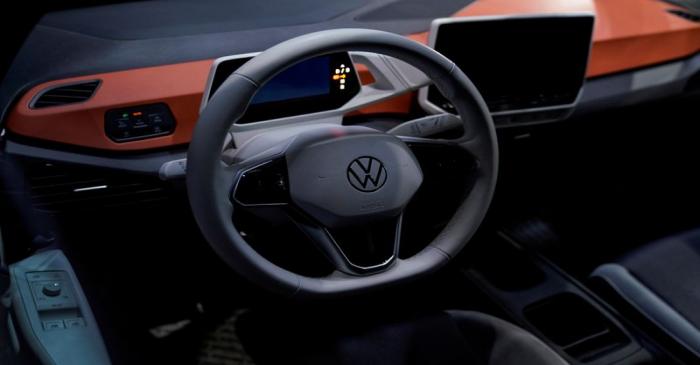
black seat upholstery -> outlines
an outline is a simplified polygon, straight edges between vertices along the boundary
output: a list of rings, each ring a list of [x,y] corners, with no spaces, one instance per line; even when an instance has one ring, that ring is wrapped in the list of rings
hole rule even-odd
[[[458,328],[466,343],[474,350],[473,356],[476,361],[466,362],[472,364],[504,365],[527,364],[540,364],[544,365],[567,364],[559,355],[530,333],[503,320],[477,312],[457,311],[449,311],[448,313]]]
[[[560,356],[533,335],[510,323],[482,313],[462,311],[432,313],[412,318],[398,319],[383,323],[345,323],[339,318],[328,320],[290,319],[280,321],[278,317],[272,320],[267,316],[245,316],[236,327],[246,350],[256,365],[277,364],[345,364],[417,365],[421,364],[496,365],[534,364],[547,365],[563,365],[567,364]]]
[[[593,272],[593,277],[603,280],[622,299],[656,326],[663,332],[700,358],[700,230],[695,230],[653,242],[631,253],[614,263],[602,265]]]

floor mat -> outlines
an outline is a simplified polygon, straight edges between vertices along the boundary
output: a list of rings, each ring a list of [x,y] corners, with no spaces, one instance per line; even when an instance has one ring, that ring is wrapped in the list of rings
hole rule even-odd
[[[245,351],[236,331],[236,325],[238,318],[246,311],[238,311],[209,333],[205,335],[201,345],[200,356],[198,362],[199,365],[253,365],[254,363],[250,357]]]

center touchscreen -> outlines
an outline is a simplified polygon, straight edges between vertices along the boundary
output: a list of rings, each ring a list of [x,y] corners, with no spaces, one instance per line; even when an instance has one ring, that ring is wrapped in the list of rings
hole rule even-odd
[[[433,47],[456,63],[475,84],[492,112],[499,112],[571,104],[575,102],[583,83],[587,65],[593,26],[593,16],[589,14],[567,14],[569,15],[504,18],[473,18],[438,20],[433,25]],[[451,106],[433,85],[428,92],[428,101],[441,108],[450,111]]]

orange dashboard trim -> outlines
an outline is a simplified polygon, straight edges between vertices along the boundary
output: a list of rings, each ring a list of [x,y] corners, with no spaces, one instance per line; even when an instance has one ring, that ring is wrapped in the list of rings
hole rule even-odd
[[[690,21],[669,13],[668,10],[675,7],[661,1],[653,0],[595,0],[596,23],[587,76],[594,77],[671,61],[690,56],[700,52],[700,24]]]
[[[141,150],[188,143],[199,114],[199,108],[210,68],[214,61],[209,60],[154,67],[144,68],[79,77],[44,83],[32,88],[21,98],[8,117],[8,129],[16,134],[61,143],[91,148],[111,150]],[[123,143],[115,143],[107,137],[104,131],[104,116],[106,111],[115,108],[158,102],[164,102],[169,106],[176,121],[175,131],[170,135]],[[34,95],[51,86],[91,79],[102,79],[100,87],[91,99],[83,103],[37,109],[30,109],[29,104]]]
[[[71,145],[114,151],[129,151],[144,150],[188,143],[199,113],[199,108],[212,60],[199,61],[91,75],[43,83],[29,90],[12,109],[7,121],[7,127],[14,134]],[[587,77],[595,77],[684,58],[700,52],[700,25],[668,13],[672,6],[657,0],[479,0],[456,13],[453,17],[495,15],[512,15],[592,11],[596,16],[595,27]],[[116,143],[107,138],[104,132],[104,114],[108,109],[157,102],[168,103],[177,123],[175,131],[170,135],[132,142]],[[50,86],[92,79],[102,79],[102,84],[93,97],[84,103],[43,109],[29,109],[29,103],[36,94]],[[408,112],[414,97],[409,93],[352,114]],[[357,66],[362,83],[371,83],[374,79],[366,68]],[[407,37],[423,43],[428,43],[428,33],[417,33]]]
[[[595,14],[596,18],[590,58],[586,77],[595,77],[670,61],[689,56],[700,52],[700,24],[688,21],[666,11],[674,6],[655,0],[479,0],[453,15],[453,17],[482,16],[498,16],[579,12],[590,12]],[[409,35],[411,39],[428,44],[428,32]]]
[[[355,68],[357,72],[360,82],[363,85],[368,85],[373,83],[376,81],[374,77],[366,65],[362,64],[354,64]]]

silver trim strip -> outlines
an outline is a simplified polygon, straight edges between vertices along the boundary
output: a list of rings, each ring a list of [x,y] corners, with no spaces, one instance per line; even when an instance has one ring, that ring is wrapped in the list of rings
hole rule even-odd
[[[398,256],[400,243],[403,218],[403,213],[397,217],[394,238],[394,251],[390,257],[378,264],[369,266],[363,266],[353,263],[346,255],[341,247],[327,228],[323,227],[323,230],[326,235],[335,246],[339,253],[340,253],[346,264],[355,269],[361,271],[372,271],[388,267],[388,265],[395,261]]]
[[[98,190],[104,189],[108,188],[108,185],[101,185],[97,186],[93,186],[80,188],[73,189],[73,192],[82,192]]]

